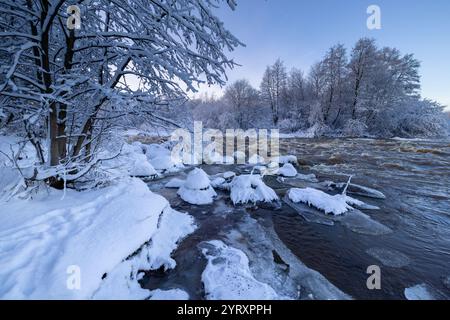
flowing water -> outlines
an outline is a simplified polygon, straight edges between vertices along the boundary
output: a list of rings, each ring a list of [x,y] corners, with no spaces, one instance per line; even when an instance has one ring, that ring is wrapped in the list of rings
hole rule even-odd
[[[181,243],[174,255],[177,265],[176,269],[168,273],[149,272],[142,282],[143,286],[150,289],[158,287],[183,287],[195,299],[203,299],[203,288],[201,284],[201,273],[206,263],[197,247],[203,240],[222,239],[249,215],[261,222],[270,224],[283,244],[302,262],[308,267],[319,272],[339,289],[356,299],[404,299],[404,288],[424,283],[436,298],[450,299],[448,279],[450,275],[450,141],[348,139],[287,139],[282,142],[282,153],[296,155],[299,160],[299,173],[314,173],[320,181],[346,182],[350,174],[354,183],[381,191],[387,199],[378,199],[355,195],[351,195],[369,204],[378,206],[380,210],[361,210],[373,220],[391,229],[388,233],[355,232],[341,223],[327,225],[307,221],[295,210],[283,202],[281,207],[234,208],[226,194],[222,193],[213,205],[201,207],[186,204],[176,196],[176,190],[163,189],[165,180],[149,183],[151,189],[167,197],[175,209],[188,212],[196,218],[199,229]],[[381,290],[369,290],[365,283],[369,276],[366,271],[369,265],[378,265],[381,269]],[[204,170],[211,174],[230,170],[245,171],[249,167],[205,166]],[[272,179],[266,179],[266,183],[275,189],[281,198],[290,186]]]

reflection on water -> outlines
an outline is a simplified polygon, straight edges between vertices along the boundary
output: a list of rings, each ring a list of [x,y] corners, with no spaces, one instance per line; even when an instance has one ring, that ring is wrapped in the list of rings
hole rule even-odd
[[[380,190],[386,195],[386,199],[365,199],[368,203],[378,206],[381,210],[364,212],[393,230],[392,234],[372,236],[353,233],[339,225],[331,227],[308,223],[294,213],[290,215],[273,215],[276,231],[285,244],[308,266],[320,272],[339,288],[356,298],[381,299],[404,298],[403,289],[423,282],[448,297],[450,293],[444,283],[450,272],[450,145],[448,141],[410,141],[355,139],[326,139],[320,140],[298,139],[290,139],[283,142],[283,151],[298,156],[302,171],[315,173],[320,180],[346,181],[348,175],[353,175],[353,182]],[[389,258],[389,252],[398,252],[407,258],[410,263],[400,268],[384,266],[381,261],[369,253],[375,250],[384,250]],[[369,291],[366,287],[366,268],[374,263],[380,265],[382,273],[382,290]]]

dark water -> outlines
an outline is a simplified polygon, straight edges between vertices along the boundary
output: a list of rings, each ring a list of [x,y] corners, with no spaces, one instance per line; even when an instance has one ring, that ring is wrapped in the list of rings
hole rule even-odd
[[[329,226],[305,221],[297,212],[285,204],[275,210],[268,208],[235,208],[226,193],[219,192],[219,199],[209,206],[192,206],[182,201],[176,194],[176,190],[164,189],[164,184],[169,178],[148,184],[151,189],[165,196],[176,210],[188,212],[194,216],[199,229],[182,242],[174,254],[178,267],[168,273],[149,272],[142,282],[143,287],[151,289],[158,288],[167,289],[177,287],[185,289],[192,299],[200,299],[204,297],[201,275],[206,263],[197,247],[203,240],[224,239],[224,234],[235,228],[248,215],[262,219],[270,219],[279,238],[306,266],[319,272],[338,288],[357,299],[404,299],[404,288],[424,283],[437,298],[450,299],[450,289],[444,283],[450,272],[450,141],[414,141],[351,139],[327,139],[321,140],[289,139],[282,142],[282,153],[298,155],[300,173],[315,173],[319,181],[330,180],[336,182],[346,182],[349,175],[354,175],[351,182],[379,190],[385,194],[386,199],[377,199],[353,196],[369,204],[378,206],[381,210],[363,212],[392,230],[389,234],[371,235],[354,232],[339,223]],[[381,269],[381,290],[368,290],[366,284],[367,277],[366,268],[371,265],[379,265]],[[210,174],[231,170],[238,172],[249,168],[230,166],[203,166],[204,170]],[[289,187],[269,178],[265,181],[282,196]],[[371,249],[381,253],[384,263],[367,252]]]
[[[346,181],[349,174],[353,175],[352,182],[380,190],[386,195],[386,199],[382,200],[356,197],[382,209],[377,211],[363,211],[377,221],[394,230],[391,234],[372,236],[355,233],[337,224],[332,227],[308,223],[294,213],[290,215],[273,215],[276,231],[285,244],[308,266],[320,272],[340,289],[358,299],[404,299],[403,288],[424,283],[448,298],[450,293],[443,280],[450,275],[450,141],[411,141],[352,139],[309,140],[301,139],[290,139],[283,144],[284,151],[298,156],[302,171],[315,173],[320,180]],[[410,263],[402,268],[395,268],[384,266],[376,259],[365,252],[371,248],[380,248],[402,253],[409,258]],[[366,267],[375,264],[381,266],[381,290],[368,290],[366,286]]]

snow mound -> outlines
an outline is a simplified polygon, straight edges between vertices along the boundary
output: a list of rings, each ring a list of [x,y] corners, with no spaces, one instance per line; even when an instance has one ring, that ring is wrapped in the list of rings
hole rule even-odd
[[[235,172],[229,171],[225,172],[222,175],[225,180],[230,181],[236,176]]]
[[[171,253],[177,248],[177,243],[195,230],[193,218],[187,214],[176,211],[169,207],[166,207],[158,222],[159,226],[150,241],[142,246],[136,253],[120,264],[107,274],[101,285],[100,289],[95,292],[94,299],[147,299],[150,295],[150,299],[163,299],[164,294],[167,298],[178,293],[172,290],[166,291],[157,290],[151,291],[142,289],[137,281],[142,274],[140,270],[156,270],[160,268],[167,270],[175,268],[176,264],[175,260],[171,257]]]
[[[257,154],[255,154],[251,156],[248,161],[249,161],[250,164],[262,164],[266,163],[266,162],[265,158]]]
[[[288,193],[289,199],[296,203],[300,202],[305,203],[318,209],[323,211],[327,214],[340,215],[353,208],[345,202],[347,200],[345,195],[340,195],[340,194],[332,196],[322,191],[316,189],[310,188],[301,189],[299,188],[291,188]]]
[[[131,165],[128,169],[130,176],[137,177],[154,177],[158,175],[158,174],[151,164],[148,161],[145,155],[143,154],[136,154],[135,157],[136,158],[132,166]]]
[[[231,199],[235,205],[238,204],[245,204],[249,202],[269,202],[278,200],[278,197],[274,190],[269,187],[263,182],[261,177],[257,175],[241,175],[234,178],[231,184]]]
[[[164,198],[149,191],[147,185],[138,179],[125,179],[115,185],[106,188],[84,192],[77,192],[73,190],[60,191],[51,189],[47,192],[41,192],[32,200],[17,200],[0,204],[0,242],[2,246],[0,261],[0,299],[90,299],[116,274],[128,275],[129,283],[119,287],[119,283],[111,287],[111,294],[126,298],[144,297],[135,277],[130,278],[139,268],[133,269],[132,259],[126,260],[147,243],[151,243],[140,251],[149,253],[150,261],[145,264],[154,267],[161,265],[172,268],[175,262],[169,258],[176,242],[194,229],[192,217],[172,210]],[[81,275],[79,288],[69,285],[77,274],[77,269]]]
[[[213,198],[217,195],[210,183],[208,175],[201,169],[195,167],[188,175],[186,180],[183,185],[179,188],[178,193],[183,200],[191,204],[198,205],[212,204]]]
[[[289,177],[294,177],[297,175],[297,171],[294,166],[290,163],[286,163],[278,170],[278,174],[282,176]]]
[[[183,168],[183,165],[179,162],[174,159],[171,155],[161,155],[154,158],[150,159],[150,164],[157,170],[163,172],[161,173],[170,172],[175,172],[179,171],[180,168]]]
[[[217,240],[213,240],[202,244],[202,253],[207,258],[208,262],[206,267],[202,274],[202,279],[205,289],[206,299],[211,300],[274,300],[280,298],[272,287],[255,279],[250,270],[248,257],[242,251],[226,245],[221,241]]]
[[[294,155],[287,155],[285,156],[280,156],[279,159],[279,163],[281,164],[285,164],[289,163],[294,164],[294,165],[298,163],[298,160],[296,156]]]

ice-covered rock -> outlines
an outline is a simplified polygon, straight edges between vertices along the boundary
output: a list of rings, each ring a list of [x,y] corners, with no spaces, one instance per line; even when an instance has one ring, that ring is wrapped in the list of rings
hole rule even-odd
[[[267,186],[262,180],[261,176],[257,175],[241,175],[234,178],[231,184],[231,199],[235,205],[238,204],[245,204],[250,202],[254,203],[259,202],[269,202],[273,201],[278,200],[278,197],[274,190]]]
[[[211,181],[211,186],[214,188],[222,188],[222,187],[226,182],[226,180],[222,177],[217,177],[212,180]]]
[[[404,290],[404,294],[407,300],[434,300],[436,299],[431,292],[426,284],[419,284],[412,287],[407,288]]]
[[[350,183],[349,185],[348,183],[347,193],[350,194],[379,199],[384,199],[387,197],[380,191],[375,189],[360,185],[352,183]],[[346,187],[347,183],[341,182],[342,183],[337,183],[330,181],[326,181],[322,183],[327,187],[328,187],[332,190],[336,190],[341,191]]]
[[[189,203],[197,205],[202,205],[209,204],[213,202],[213,197],[218,196],[211,185],[208,175],[201,169],[195,167],[188,175],[186,180],[183,185],[179,188],[178,193],[183,200]]]
[[[289,199],[296,203],[301,202],[307,204],[325,212],[327,214],[340,215],[346,212],[353,208],[347,204],[345,195],[340,195],[340,194],[332,196],[322,191],[316,189],[310,188],[301,189],[299,188],[291,188],[288,193]]]
[[[294,166],[290,163],[286,163],[278,170],[278,174],[285,177],[294,177],[297,175],[297,171]]]
[[[280,298],[272,287],[255,279],[250,270],[248,257],[242,251],[226,245],[221,241],[217,240],[202,243],[202,253],[207,258],[208,262],[206,267],[202,274],[202,280],[204,284],[206,299],[211,300],[272,300]]]

